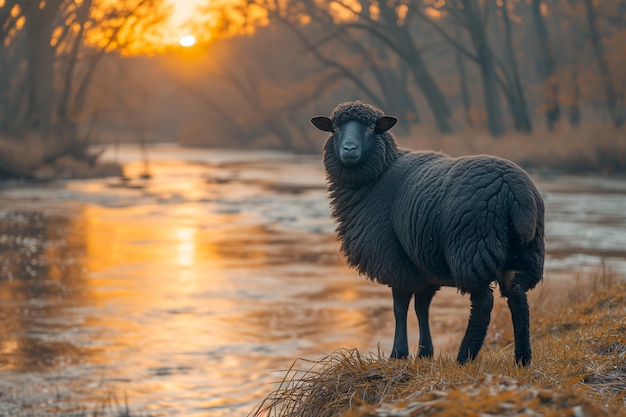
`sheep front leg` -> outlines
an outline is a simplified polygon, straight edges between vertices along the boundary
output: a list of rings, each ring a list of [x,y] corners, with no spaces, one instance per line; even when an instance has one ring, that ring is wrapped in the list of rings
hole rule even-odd
[[[398,289],[392,288],[393,303],[393,307],[395,322],[395,329],[394,342],[391,355],[391,358],[401,359],[407,357],[409,352],[408,346],[407,325],[407,317],[410,300],[413,294],[410,292],[403,291]]]
[[[525,291],[518,285],[514,285],[512,289],[507,295],[509,308],[511,312],[513,325],[515,345],[515,355],[516,363],[525,366],[530,365],[532,354],[530,340],[530,329],[529,307]]]
[[[469,360],[475,359],[484,341],[490,321],[490,316],[493,306],[493,294],[490,287],[485,291],[472,293],[470,298],[471,302],[471,311],[466,332],[461,344],[457,358],[458,363],[464,364]]]
[[[429,286],[421,290],[420,290],[415,293],[415,309],[419,325],[419,330],[420,334],[419,339],[419,345],[420,347],[418,357],[432,357],[434,352],[429,323],[429,308],[432,300],[435,294],[439,289],[439,286]]]

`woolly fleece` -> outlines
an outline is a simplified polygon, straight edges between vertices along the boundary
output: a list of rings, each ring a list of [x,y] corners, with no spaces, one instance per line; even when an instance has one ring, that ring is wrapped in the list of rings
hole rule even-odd
[[[399,147],[389,131],[379,135],[372,151],[357,166],[347,167],[341,164],[333,149],[334,134],[328,138],[324,147],[324,157],[332,215],[335,219],[342,252],[350,265],[371,279],[392,287],[414,292],[433,284],[457,287],[463,293],[479,293],[487,291],[491,282],[498,281],[503,292],[512,284],[505,281],[507,271],[517,271],[516,283],[524,291],[534,287],[542,278],[544,257],[544,207],[542,198],[527,174],[511,161],[484,155],[455,158],[437,152],[413,152]],[[370,126],[385,113],[360,101],[339,104],[331,114],[331,120],[338,126],[349,120],[358,120]]]

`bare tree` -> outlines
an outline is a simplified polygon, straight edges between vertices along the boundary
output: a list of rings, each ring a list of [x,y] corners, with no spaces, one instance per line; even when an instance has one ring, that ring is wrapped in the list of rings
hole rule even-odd
[[[350,31],[338,29],[327,14],[314,9],[316,25],[320,25],[322,37],[312,35],[310,28],[295,23],[279,13],[271,14],[274,19],[287,27],[299,39],[305,50],[313,56],[321,65],[353,83],[362,97],[384,108],[391,114],[395,114],[401,117],[399,132],[408,133],[411,125],[419,121],[418,112],[408,85],[408,71],[405,62],[388,53],[388,49],[385,44],[376,38],[365,39],[357,36]],[[373,76],[374,83],[368,82],[367,72]],[[344,61],[351,61],[352,65],[342,62],[342,56]]]
[[[487,22],[490,12],[490,2],[479,2],[475,0],[454,0],[437,5],[440,15],[448,15],[454,24],[459,25],[465,29],[469,35],[474,52],[470,51],[456,41],[455,37],[450,35],[441,22],[433,18],[422,9],[419,13],[420,17],[431,25],[445,39],[461,51],[479,66],[488,120],[488,127],[492,136],[497,137],[503,135],[506,129],[504,122],[499,86],[498,69],[497,60],[489,41],[487,34]],[[436,7],[429,5],[430,9]]]
[[[417,109],[412,98],[408,93],[406,71],[410,74],[415,85],[425,98],[438,129],[443,132],[451,132],[451,113],[446,99],[426,64],[422,52],[410,30],[410,23],[414,16],[410,11],[401,17],[397,9],[406,4],[399,1],[381,2],[365,1],[358,5],[347,1],[319,2],[310,0],[294,2],[280,2],[273,0],[260,0],[256,2],[269,12],[272,18],[289,23],[291,29],[298,34],[307,51],[312,54],[323,64],[330,68],[339,70],[360,89],[363,96],[371,98],[375,103],[415,121],[417,117]],[[310,16],[313,24],[322,24],[322,37],[305,37],[301,22],[302,15]],[[342,62],[356,59],[358,63],[351,67]],[[370,87],[369,74],[375,81],[376,90]],[[373,17],[370,10],[374,7],[378,9],[377,15]],[[341,58],[331,58],[332,54],[341,55]],[[340,8],[341,13],[333,9],[333,5]],[[337,16],[342,13],[344,17]]]
[[[286,145],[293,142],[293,133],[302,123],[301,109],[326,108],[337,99],[363,98],[399,116],[410,114],[414,125],[417,121],[417,103],[426,103],[439,130],[450,131],[452,117],[448,102],[457,96],[469,124],[470,108],[475,101],[484,105],[489,130],[494,137],[502,135],[510,123],[517,131],[530,132],[533,126],[533,106],[538,100],[547,104],[542,111],[550,128],[558,122],[562,105],[559,88],[566,86],[565,78],[556,75],[571,74],[562,49],[553,50],[552,46],[573,37],[575,28],[568,28],[568,33],[561,33],[554,25],[565,18],[566,12],[553,5],[565,3],[559,0],[528,0],[528,6],[517,0],[391,0],[383,2],[371,0],[242,0],[238,2],[210,3],[218,7],[230,7],[223,13],[236,24],[212,23],[230,36],[236,33],[253,34],[251,26],[266,26],[271,30],[291,34],[283,36],[289,43],[277,38],[269,45],[263,36],[251,35],[260,52],[257,56],[247,53],[229,59],[230,66],[212,74],[212,79],[220,79],[231,95],[241,98],[240,108],[248,117],[227,111],[243,128],[236,134],[256,137],[269,131]],[[296,89],[289,73],[276,74],[267,67],[271,50],[285,47],[299,59],[310,64],[310,69],[292,68],[292,72],[299,71],[301,84]],[[608,10],[604,0],[598,0],[602,7],[594,3],[598,17],[603,22],[613,22],[612,31],[623,33],[621,15]],[[618,39],[608,30],[598,30],[598,36],[605,39],[605,68],[609,73],[618,60],[609,48]],[[583,83],[582,88],[572,88],[571,120],[580,120],[580,110],[588,90]],[[582,48],[580,82],[592,84],[598,80],[585,64],[588,48]],[[215,115],[224,110],[224,105],[209,88],[201,93]],[[621,77],[614,71],[613,90],[619,108]],[[268,101],[267,96],[281,96],[281,105]],[[456,73],[459,81],[440,89]],[[585,13],[576,16],[579,30]],[[536,100],[535,91],[543,93],[545,98]],[[309,84],[308,90],[300,89],[305,82]],[[292,49],[295,41],[300,44],[297,50]]]
[[[359,12],[349,3],[341,1],[341,5],[348,10],[358,13],[359,21],[346,23],[342,25],[349,29],[356,29],[363,30],[381,41],[401,59],[405,62],[417,87],[425,98],[437,127],[440,132],[452,132],[452,128],[450,123],[451,113],[447,100],[441,91],[435,78],[432,74],[423,56],[422,49],[410,30],[411,24],[415,16],[415,7],[407,7],[403,17],[399,16],[399,8],[407,4],[397,1],[375,2],[379,9],[379,16],[376,20],[366,12],[373,6],[374,2],[365,2]]]
[[[128,39],[132,33],[132,26],[141,23],[144,31],[148,24],[156,22],[163,14],[158,12],[158,6],[163,0],[132,0],[107,4],[98,1],[98,13],[93,13],[95,4],[92,0],[56,0],[43,2],[36,0],[25,0],[20,2],[5,2],[0,9],[0,18],[4,19],[5,27],[13,28],[1,34],[6,40],[0,44],[1,72],[9,76],[0,82],[0,132],[10,137],[18,137],[35,131],[50,143],[56,154],[65,153],[70,147],[81,156],[86,152],[85,144],[78,142],[76,126],[85,110],[89,88],[100,59],[105,53],[124,47],[124,40],[118,35],[124,30]],[[97,33],[101,43],[87,43],[86,28],[93,34]],[[24,26],[16,25],[17,21],[22,21]]]

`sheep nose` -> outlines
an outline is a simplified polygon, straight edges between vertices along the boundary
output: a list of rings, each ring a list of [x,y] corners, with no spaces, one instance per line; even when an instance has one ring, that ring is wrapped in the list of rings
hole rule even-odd
[[[343,151],[347,153],[351,153],[355,151],[357,148],[358,147],[354,144],[344,144],[343,147]]]

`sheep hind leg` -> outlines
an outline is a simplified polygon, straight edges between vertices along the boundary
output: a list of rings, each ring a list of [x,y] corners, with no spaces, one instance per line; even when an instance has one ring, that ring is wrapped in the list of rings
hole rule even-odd
[[[419,325],[419,357],[432,357],[434,352],[429,323],[429,308],[432,300],[435,294],[439,289],[439,286],[433,285],[420,290],[415,293],[415,310]]]
[[[517,363],[523,366],[529,365],[531,361],[532,355],[530,339],[530,326],[529,307],[526,293],[520,285],[513,285],[511,289],[507,292],[507,302],[511,313],[513,325],[515,346],[515,359]]]
[[[391,358],[401,359],[407,357],[409,352],[408,346],[407,323],[407,316],[409,306],[413,293],[404,291],[398,289],[392,288],[393,302],[393,307],[395,322],[395,329],[394,342],[391,355]]]
[[[480,292],[475,292],[471,294],[471,310],[467,328],[458,353],[457,360],[460,364],[464,364],[471,360],[475,359],[483,344],[487,331],[488,326],[490,322],[490,316],[493,306],[493,294],[491,288],[487,288],[487,290]]]

